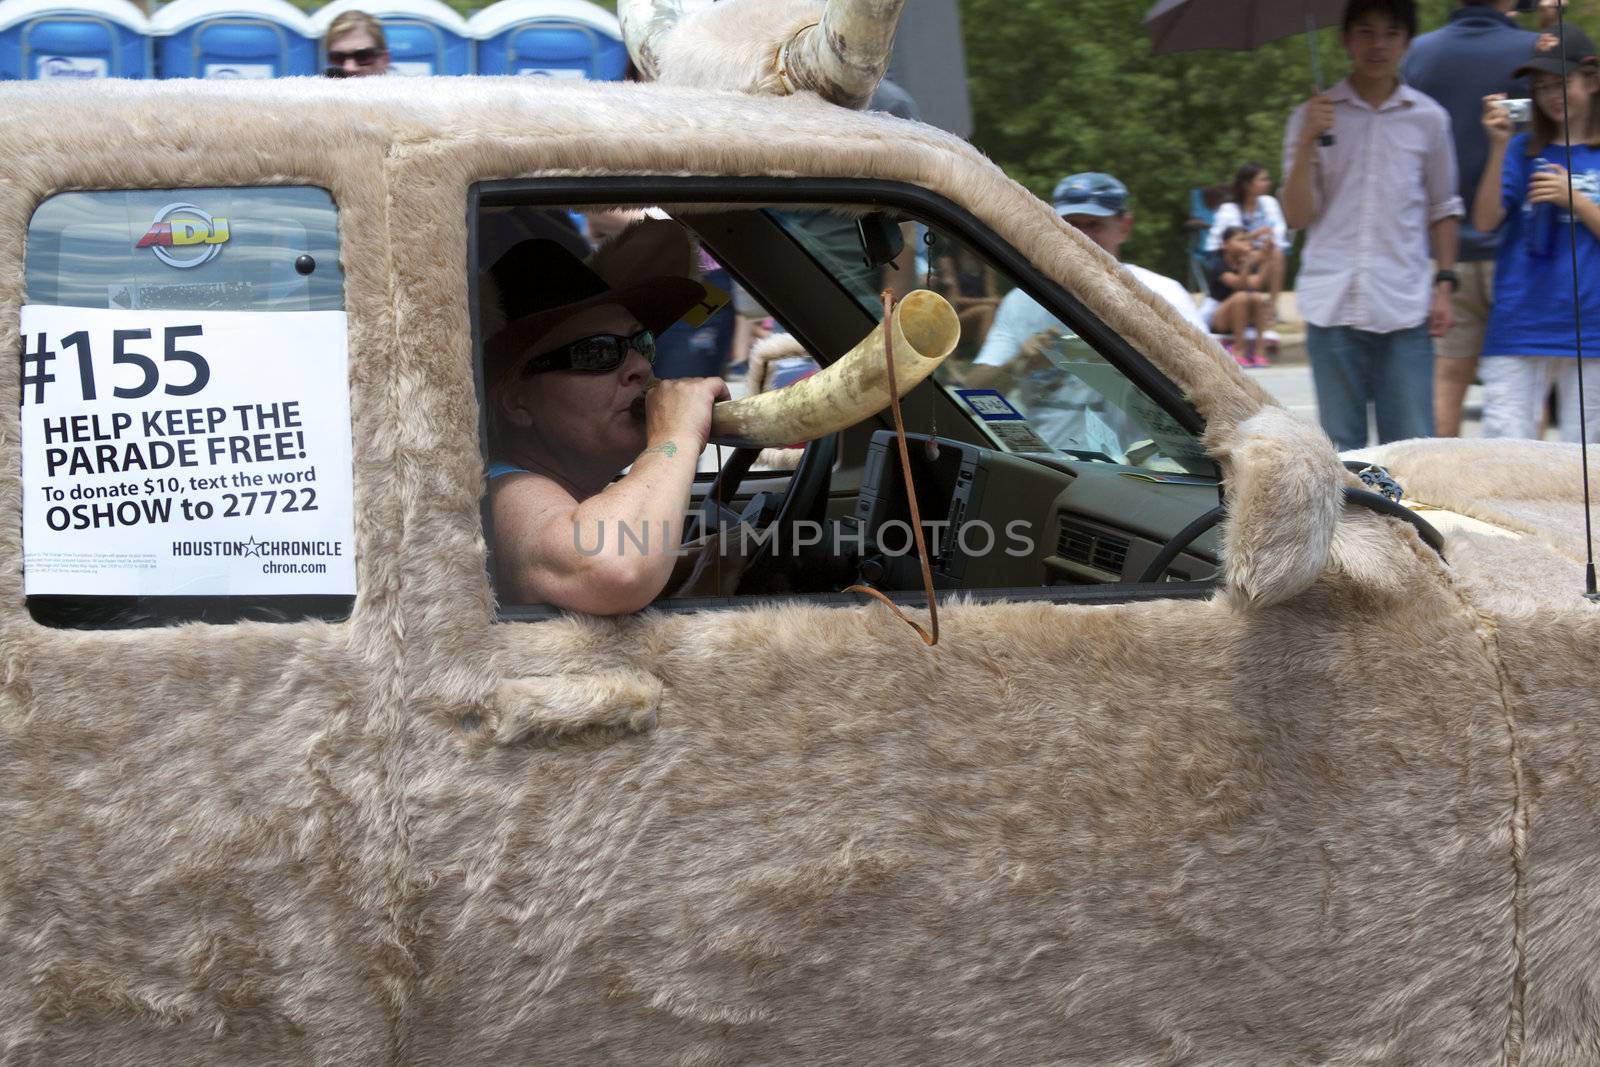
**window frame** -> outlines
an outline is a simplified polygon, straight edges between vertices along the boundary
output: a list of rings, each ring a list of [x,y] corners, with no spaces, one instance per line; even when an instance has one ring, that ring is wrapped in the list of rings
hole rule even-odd
[[[258,622],[280,627],[311,622],[333,627],[347,627],[357,611],[362,593],[360,566],[359,501],[356,469],[352,465],[352,557],[356,562],[356,588],[349,594],[95,595],[23,594],[21,613],[44,631],[94,633],[149,632],[199,624],[215,630]],[[325,194],[333,211],[334,262],[339,267],[339,311],[346,315],[346,341],[349,345],[351,317],[345,206],[327,177],[298,176],[295,180],[231,183],[221,177],[194,184],[94,184],[56,188],[33,197],[21,231],[29,236],[40,209],[58,197],[87,194],[158,193],[193,197],[207,190],[223,191],[313,189]],[[22,285],[19,306],[30,302],[27,280],[33,242],[25,240],[19,265]],[[350,412],[353,456],[356,450],[356,411],[352,388]],[[19,577],[26,553],[18,511]],[[109,618],[83,617],[82,612],[91,608],[109,613]],[[54,245],[45,254],[53,260],[60,256],[59,234]],[[159,612],[149,617],[139,616],[151,602],[159,605]],[[170,311],[207,309],[161,308]]]
[[[471,331],[473,385],[478,402],[478,438],[481,451],[487,443],[478,276],[479,238],[477,222],[481,208],[499,206],[572,207],[626,204],[795,205],[845,204],[904,210],[960,239],[1011,275],[1016,284],[1060,319],[1198,440],[1205,435],[1205,419],[1173,383],[1124,338],[968,210],[940,194],[906,182],[851,178],[778,178],[764,177],[613,175],[608,176],[499,179],[473,182],[466,191],[467,285]],[[1015,600],[1058,603],[1116,603],[1163,599],[1209,599],[1220,585],[1216,577],[1182,582],[1086,584],[958,591],[976,602]],[[669,599],[656,601],[649,609],[679,613],[794,602],[846,606],[865,602],[858,593],[793,594]],[[534,622],[563,617],[567,611],[550,605],[497,605],[495,622]],[[479,503],[488,579],[493,589],[493,550],[487,492]],[[886,593],[898,605],[926,608],[926,595],[918,590]],[[816,350],[803,329],[792,331],[806,347]],[[1225,503],[1224,485],[1219,478],[1218,500]]]

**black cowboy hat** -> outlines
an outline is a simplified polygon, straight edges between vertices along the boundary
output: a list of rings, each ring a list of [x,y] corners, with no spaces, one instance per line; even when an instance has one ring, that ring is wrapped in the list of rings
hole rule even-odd
[[[554,240],[540,238],[521,242],[502,255],[488,270],[498,290],[505,323],[485,343],[485,381],[497,382],[525,358],[537,354],[537,342],[570,316],[592,307],[618,304],[634,316],[643,327],[659,334],[700,305],[710,314],[727,301],[721,293],[692,278],[695,254],[687,233],[678,223],[647,218],[624,229],[585,262]]]

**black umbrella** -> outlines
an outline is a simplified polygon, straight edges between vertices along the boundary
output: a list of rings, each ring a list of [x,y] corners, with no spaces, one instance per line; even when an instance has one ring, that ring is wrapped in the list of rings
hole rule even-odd
[[[1323,83],[1314,30],[1341,24],[1347,0],[1160,0],[1141,20],[1151,39],[1153,55],[1206,49],[1244,51],[1300,33],[1308,33],[1315,91],[1321,92]],[[1332,136],[1324,133],[1320,143],[1332,144]]]
[[[1151,39],[1153,54],[1159,55],[1185,51],[1209,49],[1247,51],[1276,40],[1341,23],[1347,0],[1161,0],[1141,20]],[[1315,39],[1312,43],[1313,63],[1316,67]]]

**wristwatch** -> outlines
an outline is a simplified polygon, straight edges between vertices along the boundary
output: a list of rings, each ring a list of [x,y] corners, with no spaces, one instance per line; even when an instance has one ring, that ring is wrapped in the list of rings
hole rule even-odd
[[[1434,276],[1434,284],[1444,283],[1448,283],[1451,287],[1453,291],[1459,289],[1459,278],[1456,272],[1450,269],[1439,269]]]

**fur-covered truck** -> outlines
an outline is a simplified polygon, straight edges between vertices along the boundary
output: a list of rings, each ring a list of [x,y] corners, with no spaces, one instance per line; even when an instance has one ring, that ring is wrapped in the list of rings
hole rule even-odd
[[[801,84],[789,96],[666,84],[663,35],[641,64],[661,85],[477,79],[7,86],[0,97],[0,315],[8,319],[0,464],[13,521],[0,535],[0,1062],[89,1064],[834,1063],[1574,1064],[1600,1062],[1599,613],[1585,598],[1578,449],[1512,441],[1405,442],[1374,457],[1405,488],[1404,506],[1376,499],[1317,430],[1280,409],[1215,346],[966,144],[923,125],[827,103]],[[1064,326],[1029,392],[981,384],[977,327],[901,403],[921,517],[948,535],[927,548],[942,632],[932,647],[851,584],[869,583],[923,618],[926,607],[891,414],[873,414],[809,443],[794,474],[739,452],[703,514],[783,545],[710,562],[711,583],[638,614],[599,619],[514,603],[496,589],[484,521],[483,338],[498,310],[490,266],[531,233],[566,233],[622,208],[662,219],[825,366],[878,330],[884,285],[938,320],[955,263],[980,263],[999,291],[1020,289]],[[773,36],[762,63],[817,12],[728,5]],[[623,23],[668,36],[682,27],[628,10]]]

